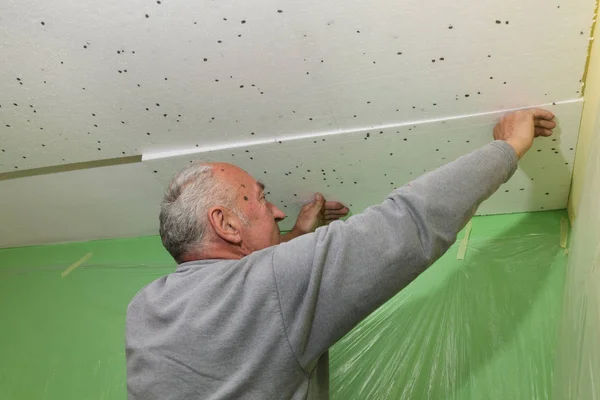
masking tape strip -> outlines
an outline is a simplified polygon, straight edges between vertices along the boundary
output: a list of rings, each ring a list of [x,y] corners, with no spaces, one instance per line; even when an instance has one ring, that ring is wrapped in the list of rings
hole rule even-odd
[[[469,222],[466,226],[464,235],[459,245],[459,247],[457,253],[456,259],[460,260],[464,260],[472,227],[472,221],[469,221]]]
[[[93,253],[89,252],[91,253],[88,253],[79,260],[70,266],[61,273],[62,279],[75,269],[88,260],[92,257]]]
[[[560,244],[561,248],[566,249],[568,241],[569,225],[568,219],[566,217],[562,217],[560,221]]]

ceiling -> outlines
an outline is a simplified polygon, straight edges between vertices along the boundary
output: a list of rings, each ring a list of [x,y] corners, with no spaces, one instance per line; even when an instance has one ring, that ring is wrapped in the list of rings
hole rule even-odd
[[[170,1],[60,1],[22,0],[0,4],[0,49],[4,57],[0,67],[0,193],[0,247],[151,234],[157,233],[157,208],[165,185],[175,172],[191,159],[224,160],[244,167],[268,185],[272,200],[291,215],[282,227],[289,227],[299,206],[316,190],[347,203],[354,214],[381,200],[392,189],[489,141],[494,123],[506,110],[544,104],[559,116],[560,128],[554,139],[540,140],[522,163],[514,179],[480,208],[482,214],[565,208],[568,195],[582,103],[581,91],[595,0],[580,0],[551,4],[545,0],[465,1],[445,2],[422,0],[359,2],[313,0],[253,3]],[[40,175],[62,165],[133,156],[143,154],[143,162]]]

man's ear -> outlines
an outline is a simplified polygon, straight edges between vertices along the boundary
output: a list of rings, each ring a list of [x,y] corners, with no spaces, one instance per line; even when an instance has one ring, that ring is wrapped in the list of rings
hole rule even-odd
[[[231,243],[237,244],[241,243],[240,226],[240,222],[235,216],[235,215],[225,208],[220,206],[216,206],[209,209],[208,214],[208,219],[216,235],[222,238],[222,239]]]

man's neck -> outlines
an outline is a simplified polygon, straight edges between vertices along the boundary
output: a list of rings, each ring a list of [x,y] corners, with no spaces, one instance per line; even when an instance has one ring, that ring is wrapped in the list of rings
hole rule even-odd
[[[246,254],[243,253],[240,248],[233,248],[230,246],[218,246],[210,245],[201,252],[191,252],[182,257],[181,263],[200,260],[217,259],[234,260],[243,258]]]

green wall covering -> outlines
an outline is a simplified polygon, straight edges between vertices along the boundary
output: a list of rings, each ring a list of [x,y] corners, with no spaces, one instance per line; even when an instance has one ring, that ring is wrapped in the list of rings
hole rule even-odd
[[[466,259],[456,260],[457,244],[439,261],[411,285],[369,317],[334,347],[331,353],[331,391],[333,399],[545,399],[550,397],[556,330],[562,303],[566,257],[559,245],[561,211],[474,218]],[[126,399],[126,383],[124,349],[124,322],[127,303],[144,285],[174,269],[174,264],[156,236],[0,250],[0,314],[3,323],[0,332],[0,399],[44,399],[49,400]],[[92,258],[63,278],[61,272],[91,251]]]

